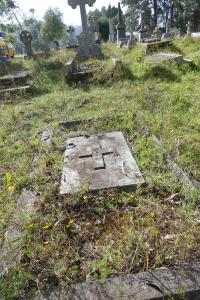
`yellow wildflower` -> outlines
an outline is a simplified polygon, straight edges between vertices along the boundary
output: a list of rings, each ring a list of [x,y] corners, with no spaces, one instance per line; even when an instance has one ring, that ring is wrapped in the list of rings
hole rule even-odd
[[[48,245],[49,243],[49,241],[47,241],[43,243],[45,244],[43,245]]]
[[[7,189],[9,191],[13,191],[15,188],[15,186],[13,185],[9,185]]]
[[[26,227],[28,228],[33,228],[34,224],[31,224]]]
[[[75,223],[75,221],[71,219],[69,222],[69,225],[71,225]]]
[[[46,225],[42,227],[42,229],[46,229],[50,228],[51,225]]]

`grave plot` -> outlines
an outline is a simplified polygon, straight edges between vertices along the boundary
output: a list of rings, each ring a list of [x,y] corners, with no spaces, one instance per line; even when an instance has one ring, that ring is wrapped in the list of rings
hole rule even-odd
[[[0,94],[13,93],[23,91],[29,91],[31,88],[31,86],[28,82],[29,77],[30,79],[30,73],[26,71],[16,71],[12,73],[7,75],[5,75],[0,77]]]
[[[93,192],[111,188],[130,189],[134,190],[140,184],[144,183],[144,180],[132,155],[129,149],[125,139],[121,132],[114,132],[96,136],[71,138],[67,142],[64,162],[64,166],[60,190],[60,194],[71,194],[82,190],[83,186],[87,185],[90,192]]]
[[[164,53],[161,53],[157,54],[149,56],[148,56],[144,59],[149,62],[154,63],[166,62],[170,61],[183,62],[183,57],[182,55],[174,54]]]

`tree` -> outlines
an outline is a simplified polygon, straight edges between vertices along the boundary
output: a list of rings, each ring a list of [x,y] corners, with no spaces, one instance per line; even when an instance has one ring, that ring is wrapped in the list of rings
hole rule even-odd
[[[47,10],[44,16],[44,22],[41,29],[44,40],[49,41],[47,42],[52,42],[56,39],[58,39],[62,38],[65,33],[65,26],[63,22],[63,15],[58,8],[54,8],[54,9],[51,8]]]

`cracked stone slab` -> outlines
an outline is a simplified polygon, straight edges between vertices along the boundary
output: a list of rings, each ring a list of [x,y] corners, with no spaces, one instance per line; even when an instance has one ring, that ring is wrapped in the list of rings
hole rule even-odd
[[[152,56],[147,56],[145,59],[147,62],[156,63],[172,61],[183,62],[183,57],[182,55],[165,53],[158,53],[160,54],[150,55]]]
[[[90,192],[94,192],[111,188],[117,188],[130,190],[130,189],[134,190],[139,185],[143,184],[144,180],[135,160],[122,133],[123,132],[113,132],[87,137],[89,136],[84,136],[68,139],[64,156],[64,166],[60,189],[60,194],[70,194],[82,191],[83,186],[87,185]]]

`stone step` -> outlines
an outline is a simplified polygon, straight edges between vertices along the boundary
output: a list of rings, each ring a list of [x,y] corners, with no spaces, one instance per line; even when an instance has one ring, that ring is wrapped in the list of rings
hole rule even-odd
[[[27,85],[23,86],[19,86],[11,87],[3,89],[0,89],[0,94],[12,93],[24,91],[29,91],[31,90],[31,86],[30,85]]]
[[[14,83],[23,83],[27,82],[28,78],[30,77],[30,73],[26,71],[16,71],[18,72],[14,72],[11,74],[5,75],[0,77],[0,85],[6,86],[10,85]]]

